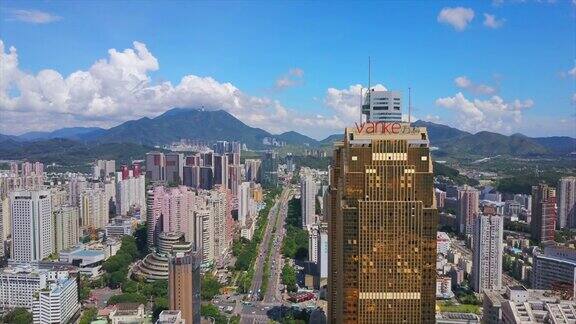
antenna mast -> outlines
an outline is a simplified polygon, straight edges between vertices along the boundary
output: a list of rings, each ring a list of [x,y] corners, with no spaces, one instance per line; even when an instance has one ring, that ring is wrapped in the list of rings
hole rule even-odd
[[[410,126],[411,123],[411,87],[409,87],[409,100],[408,109],[409,107],[408,122]]]

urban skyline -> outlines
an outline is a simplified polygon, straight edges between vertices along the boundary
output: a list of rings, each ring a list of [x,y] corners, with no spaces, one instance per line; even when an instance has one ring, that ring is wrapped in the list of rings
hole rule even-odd
[[[221,12],[215,4],[196,2],[176,7],[174,2],[160,7],[153,3],[95,3],[68,6],[63,2],[2,2],[0,18],[4,82],[0,107],[4,122],[0,126],[2,133],[17,134],[35,130],[51,130],[67,126],[95,126],[110,127],[131,119],[156,116],[173,107],[225,109],[246,123],[276,133],[293,129],[319,139],[332,134],[356,119],[361,84],[367,88],[367,57],[372,56],[373,85],[400,90],[406,102],[408,87],[412,88],[414,115],[418,118],[439,122],[474,132],[485,130],[510,134],[519,132],[529,136],[562,135],[574,136],[574,2],[564,1],[546,1],[440,2],[412,5],[390,2],[381,8],[396,14],[377,20],[380,4],[361,2],[351,12],[343,2],[326,7],[319,4],[288,4],[272,3],[257,7],[254,3],[228,3],[226,12]],[[145,33],[147,20],[156,22],[166,16],[178,22],[179,34],[156,23],[155,38]],[[218,26],[205,18],[215,14],[223,16]],[[387,50],[389,43],[373,41],[385,35],[395,50]],[[56,43],[48,47],[37,40],[49,38]],[[349,17],[347,24],[342,23],[337,17]],[[124,11],[134,12],[129,18],[122,15]],[[257,19],[264,11],[269,18]],[[45,97],[36,97],[40,88]],[[88,32],[88,28],[102,31],[98,33]]]
[[[436,323],[443,324],[576,323],[576,46],[576,0],[463,2],[203,2],[145,2],[13,1],[0,2],[0,322],[5,323],[277,324]]]

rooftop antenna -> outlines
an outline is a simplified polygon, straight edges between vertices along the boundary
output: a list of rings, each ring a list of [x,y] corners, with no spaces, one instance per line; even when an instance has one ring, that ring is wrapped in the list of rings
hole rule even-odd
[[[369,55],[368,74],[368,90],[370,94],[371,88],[371,59]]]
[[[408,119],[409,127],[411,123],[411,87],[409,87],[409,102],[408,106],[409,110]]]

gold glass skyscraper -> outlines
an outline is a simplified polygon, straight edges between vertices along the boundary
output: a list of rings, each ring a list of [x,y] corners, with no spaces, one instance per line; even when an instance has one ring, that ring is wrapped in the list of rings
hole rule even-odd
[[[365,122],[346,129],[343,141],[336,143],[330,173],[329,202],[328,210],[329,238],[328,323],[433,323],[435,319],[436,251],[437,210],[435,204],[433,182],[433,170],[426,127],[411,127],[408,123],[392,122]]]

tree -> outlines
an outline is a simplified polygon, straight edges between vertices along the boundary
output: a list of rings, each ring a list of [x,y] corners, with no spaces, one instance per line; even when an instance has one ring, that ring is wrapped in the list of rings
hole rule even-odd
[[[87,309],[83,312],[79,322],[79,324],[89,324],[96,318],[98,311],[97,309],[93,307],[94,308],[89,308]]]
[[[169,303],[167,298],[163,297],[160,297],[155,299],[153,309],[153,322],[157,322],[160,313],[164,310],[170,309],[169,308]]]
[[[137,248],[141,257],[145,256],[148,252],[148,246],[147,237],[148,225],[149,224],[145,223],[143,224],[139,224],[134,233],[135,241]]]
[[[18,324],[25,324],[32,323],[33,321],[33,315],[26,308],[18,307],[12,310],[6,314],[3,318],[3,322],[5,323]]]
[[[211,301],[214,296],[218,295],[222,286],[214,276],[208,273],[203,276],[201,286],[202,287],[201,292],[201,296],[202,300],[207,301]]]
[[[286,287],[286,288],[289,292],[293,292],[297,291],[297,281],[296,272],[293,267],[285,263],[282,270],[281,277],[282,278],[282,282]]]

